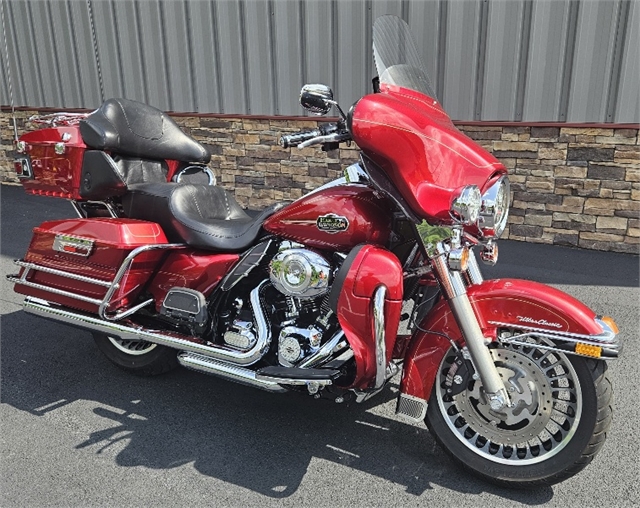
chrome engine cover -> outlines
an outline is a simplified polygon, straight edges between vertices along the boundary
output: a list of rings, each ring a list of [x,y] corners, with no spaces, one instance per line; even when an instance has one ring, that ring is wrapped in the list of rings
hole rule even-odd
[[[270,263],[270,278],[274,287],[284,294],[302,299],[314,298],[324,294],[329,290],[331,267],[328,261],[319,254],[303,248],[289,248],[281,251],[273,257]]]
[[[323,334],[319,329],[313,326],[306,328],[301,328],[293,326],[287,326],[281,330],[278,343],[278,358],[281,365],[290,367],[295,365],[296,363],[309,354],[314,353],[319,349]]]
[[[224,342],[228,345],[241,350],[248,350],[256,344],[257,338],[253,332],[253,323],[240,320],[234,320],[233,324],[227,332],[223,335]]]

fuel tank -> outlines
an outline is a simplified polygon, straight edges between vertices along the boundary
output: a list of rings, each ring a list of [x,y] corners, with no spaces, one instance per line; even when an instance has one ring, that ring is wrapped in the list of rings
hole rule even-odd
[[[385,199],[377,197],[372,189],[358,184],[328,186],[302,197],[268,218],[263,225],[265,230],[278,236],[301,243],[313,248],[349,252],[354,246],[363,243],[386,245],[391,231],[391,215],[388,203]]]

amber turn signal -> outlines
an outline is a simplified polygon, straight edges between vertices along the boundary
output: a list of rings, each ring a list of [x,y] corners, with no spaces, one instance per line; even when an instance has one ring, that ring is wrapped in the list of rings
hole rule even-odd
[[[608,316],[601,317],[601,321],[608,325],[615,334],[619,334],[619,330],[615,322],[612,317]]]
[[[459,271],[466,271],[468,267],[469,251],[468,247],[460,247],[462,248],[450,250],[448,260],[449,266],[452,270]]]
[[[578,354],[595,358],[600,358],[603,349],[599,346],[590,345],[581,343],[576,343],[574,351]]]

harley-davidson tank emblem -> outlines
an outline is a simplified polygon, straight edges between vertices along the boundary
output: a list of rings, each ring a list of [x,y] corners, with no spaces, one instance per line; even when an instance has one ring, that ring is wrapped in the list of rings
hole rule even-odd
[[[331,234],[341,232],[347,230],[349,226],[349,220],[345,217],[343,217],[332,213],[317,217],[316,225],[319,230],[326,232]]]

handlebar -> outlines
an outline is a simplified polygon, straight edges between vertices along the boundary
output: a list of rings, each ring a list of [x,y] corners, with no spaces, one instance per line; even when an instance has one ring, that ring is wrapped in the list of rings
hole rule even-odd
[[[302,132],[295,134],[289,135],[285,135],[281,136],[279,143],[283,148],[289,148],[294,146],[296,147],[302,143],[309,140],[322,135],[321,130],[314,130],[312,131]]]
[[[343,124],[329,123],[321,125],[318,129],[289,135],[284,135],[280,137],[279,144],[284,148],[294,147],[303,148],[319,144],[330,143],[337,143],[351,139],[349,132],[345,130]]]

